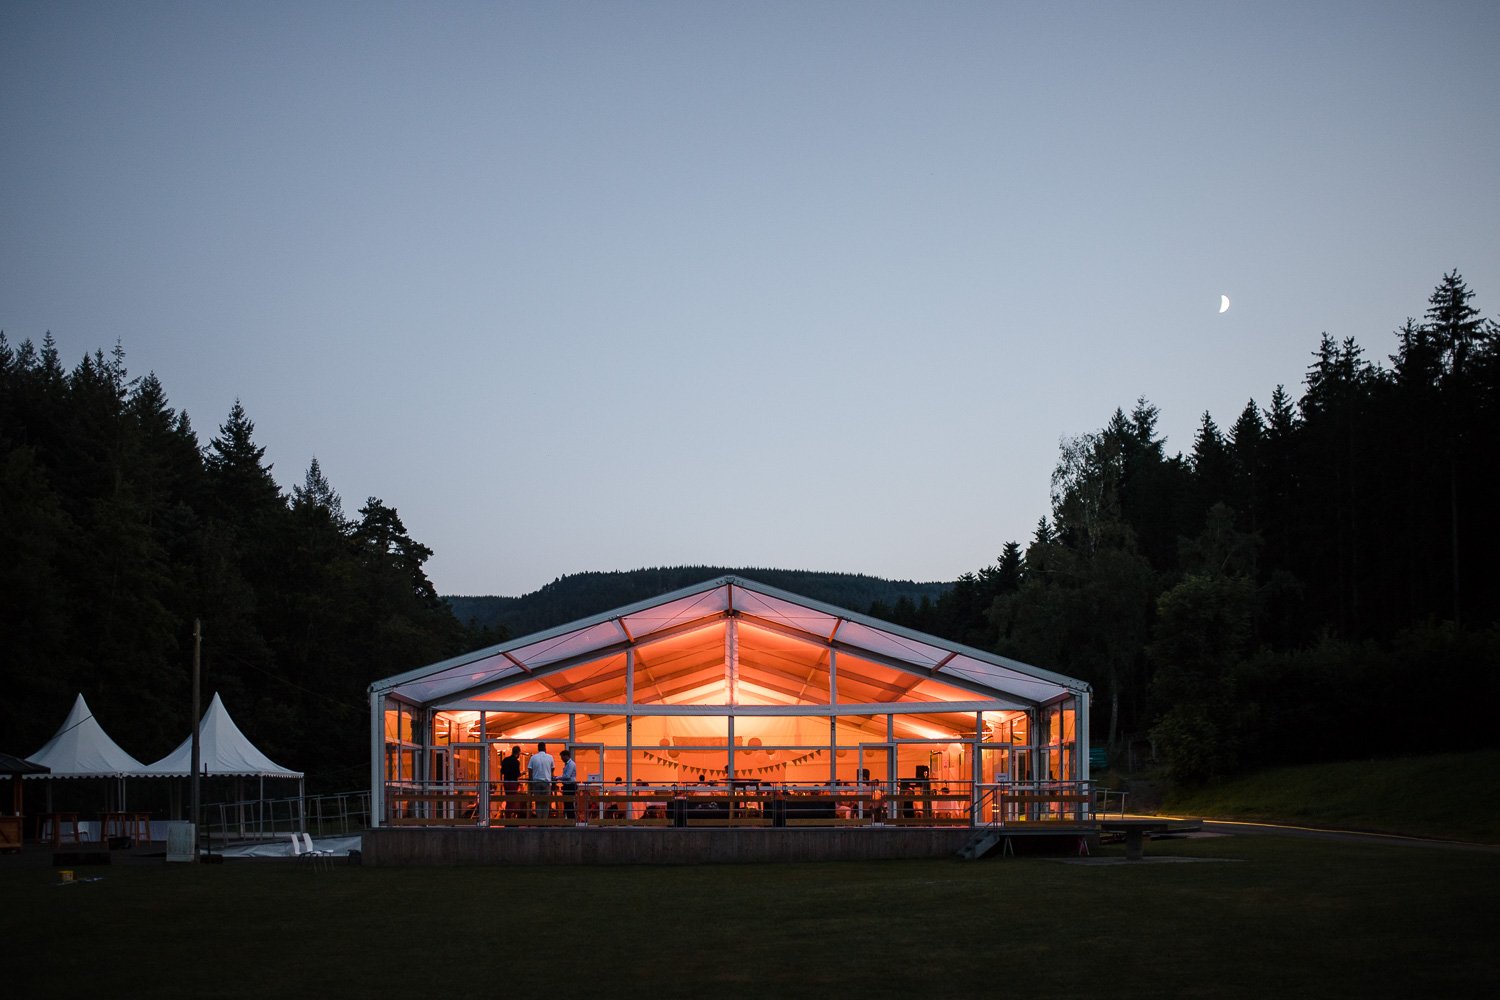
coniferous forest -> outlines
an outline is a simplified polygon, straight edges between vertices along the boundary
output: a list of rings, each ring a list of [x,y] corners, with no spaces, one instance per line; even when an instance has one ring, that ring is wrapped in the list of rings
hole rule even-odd
[[[1027,544],[1008,543],[996,561],[931,596],[871,604],[871,614],[1090,681],[1095,742],[1146,747],[1180,780],[1197,781],[1263,764],[1417,753],[1495,745],[1485,711],[1500,693],[1500,589],[1494,570],[1499,552],[1500,328],[1478,314],[1462,276],[1444,274],[1422,315],[1399,326],[1381,358],[1325,335],[1313,353],[1299,397],[1280,385],[1221,425],[1205,412],[1189,454],[1169,454],[1148,400],[1115,411],[1100,430],[1065,442],[1051,481],[1051,509]],[[171,750],[190,729],[188,691],[195,619],[203,622],[204,691],[220,691],[239,724],[274,760],[307,771],[314,788],[355,788],[368,780],[367,687],[371,681],[499,640],[503,634],[459,621],[424,573],[431,551],[409,535],[395,508],[372,496],[350,514],[314,459],[299,486],[284,495],[254,438],[254,422],[237,402],[205,446],[154,375],[131,376],[120,346],[65,367],[51,338],[14,344],[0,334],[0,645],[7,695],[0,703],[2,749],[25,754],[44,743],[80,690],[116,741],[147,763]]]
[[[1102,429],[1064,443],[1051,483],[1052,509],[1025,548],[1009,543],[995,565],[965,576],[931,606],[873,609],[893,620],[1088,680],[1094,686],[1093,737],[1112,746],[1139,739],[1181,780],[1193,781],[1264,764],[1408,754],[1496,745],[1491,710],[1500,691],[1500,582],[1500,475],[1500,329],[1472,306],[1473,292],[1456,271],[1441,277],[1421,320],[1409,319],[1396,330],[1387,359],[1373,360],[1353,338],[1338,343],[1325,334],[1313,354],[1299,399],[1278,385],[1264,404],[1251,399],[1224,429],[1205,412],[1189,455],[1168,455],[1156,428],[1159,413],[1146,399],[1114,412]]]
[[[0,700],[0,731],[10,752],[29,753],[48,739],[79,691],[117,743],[147,764],[170,751],[191,731],[190,691],[194,620],[202,620],[203,705],[219,691],[237,722],[274,761],[308,772],[311,787],[356,788],[368,782],[368,710],[364,692],[370,682],[493,640],[488,635],[466,635],[423,571],[431,551],[409,536],[396,509],[372,497],[351,515],[313,460],[301,485],[284,496],[253,437],[254,424],[237,401],[205,448],[155,376],[130,377],[121,350],[93,354],[66,371],[51,339],[13,346],[0,334],[0,617],[7,696]]]

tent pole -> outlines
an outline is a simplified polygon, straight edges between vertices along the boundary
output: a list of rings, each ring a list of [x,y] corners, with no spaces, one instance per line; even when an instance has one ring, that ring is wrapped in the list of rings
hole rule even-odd
[[[369,694],[370,716],[370,790],[368,822],[371,828],[379,828],[384,811],[384,770],[387,765],[385,752],[384,703],[383,696],[372,689]],[[399,731],[396,736],[399,740]]]
[[[626,752],[625,779],[628,801],[633,803],[634,790],[633,769],[634,748],[633,737],[633,727],[634,715],[632,710],[625,718],[625,734]],[[627,709],[633,710],[635,702],[634,682],[635,674],[635,647],[631,646],[626,649],[625,702]],[[634,819],[633,815],[629,818]]]
[[[201,816],[200,778],[201,738],[199,720],[201,695],[200,690],[201,650],[201,619],[194,619],[194,644],[192,686],[192,720],[191,757],[190,810],[196,845],[199,833]],[[197,862],[197,853],[195,845],[192,861]]]

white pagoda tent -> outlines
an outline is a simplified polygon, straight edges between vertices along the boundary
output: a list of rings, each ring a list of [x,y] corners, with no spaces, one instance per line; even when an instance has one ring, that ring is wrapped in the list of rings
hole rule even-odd
[[[259,780],[259,799],[264,801],[264,783],[266,778],[298,780],[298,802],[304,798],[304,773],[281,766],[270,759],[249,740],[232,719],[219,694],[215,693],[199,724],[200,754],[200,776],[215,778],[231,777],[236,779],[255,778]],[[143,773],[159,777],[189,778],[192,773],[192,735],[188,736],[179,746],[166,756],[144,768]]]
[[[122,778],[142,776],[145,766],[118,746],[97,721],[80,692],[65,720],[51,739],[38,751],[26,758],[51,770],[49,774],[26,775],[29,778]]]
[[[201,773],[210,776],[303,779],[305,773],[283,767],[270,759],[243,734],[226,709],[219,694],[215,693],[210,705],[202,717],[199,728]],[[188,736],[172,753],[144,768],[144,773],[161,777],[189,777],[192,772],[192,737]]]
[[[146,776],[144,765],[122,749],[104,730],[91,711],[80,692],[64,721],[52,738],[28,759],[47,768],[49,773],[23,775],[26,780],[72,778],[112,779],[117,800],[123,808],[125,800],[125,778]],[[47,787],[48,809],[51,807],[52,786],[50,780]]]

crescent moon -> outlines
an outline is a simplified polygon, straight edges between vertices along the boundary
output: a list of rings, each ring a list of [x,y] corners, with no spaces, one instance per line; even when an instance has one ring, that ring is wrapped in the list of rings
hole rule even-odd
[[[1228,310],[1230,306],[1230,300],[1227,295],[1221,295],[1221,303],[1218,311],[1221,315]]]

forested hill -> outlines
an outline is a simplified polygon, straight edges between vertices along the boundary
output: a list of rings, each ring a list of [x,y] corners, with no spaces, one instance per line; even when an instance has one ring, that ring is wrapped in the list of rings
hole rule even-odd
[[[517,637],[610,610],[722,576],[735,575],[850,610],[864,612],[876,604],[919,607],[938,600],[953,584],[894,581],[859,574],[758,568],[733,568],[706,566],[680,566],[609,572],[590,572],[566,575],[529,594],[519,597],[481,596],[450,596],[446,598],[458,620],[477,630],[484,629]]]

